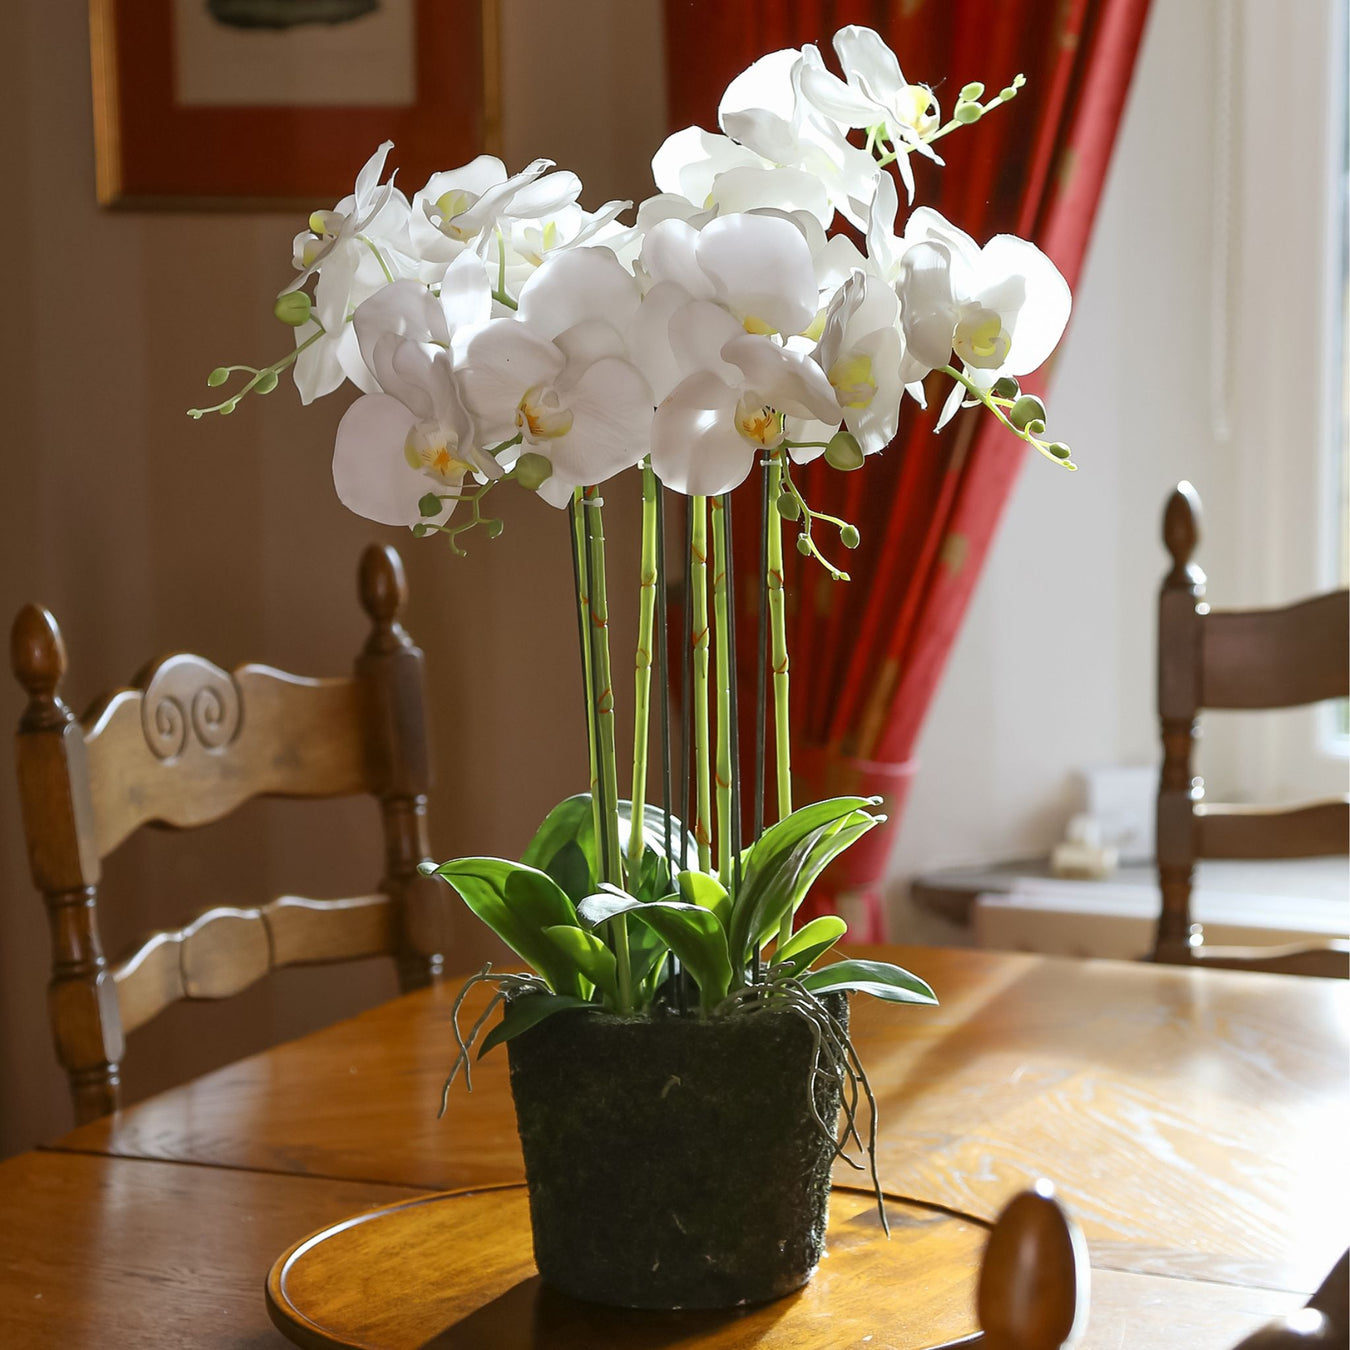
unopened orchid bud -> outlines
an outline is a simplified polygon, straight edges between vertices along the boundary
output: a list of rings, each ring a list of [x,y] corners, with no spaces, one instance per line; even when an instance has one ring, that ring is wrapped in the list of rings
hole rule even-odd
[[[420,522],[414,524],[411,528],[411,532],[415,538],[421,538],[426,537],[431,528],[426,523]]]
[[[1070,448],[1067,444],[1059,442],[1052,442],[1047,447],[1048,452],[1058,459],[1067,461],[1071,456],[1071,452]]]
[[[494,539],[498,537],[503,533],[504,527],[504,521],[499,518],[491,518],[484,522],[485,533],[489,539]]]
[[[230,373],[228,369],[224,367],[217,367],[211,371],[206,380],[208,387],[218,387],[227,381]]]
[[[278,384],[278,376],[274,370],[269,369],[263,371],[259,376],[254,386],[254,392],[260,395],[264,395],[275,390]]]
[[[827,445],[824,454],[827,463],[832,467],[844,471],[855,470],[863,465],[865,456],[856,438],[850,433],[844,430],[837,431]]]
[[[238,398],[231,398],[220,406],[218,410],[221,415],[229,415],[236,409],[238,402]]]
[[[776,500],[776,509],[779,516],[786,520],[794,521],[800,518],[800,506],[796,498],[789,493],[784,491]]]
[[[274,316],[289,327],[300,327],[310,321],[312,308],[310,296],[304,290],[292,290],[279,295],[274,305]]]
[[[972,124],[981,119],[985,111],[982,105],[975,103],[958,103],[954,113],[955,120],[963,124]]]
[[[514,466],[515,479],[523,487],[531,491],[537,490],[553,473],[552,463],[546,456],[533,452],[527,452],[519,457]]]
[[[809,538],[804,534],[798,536],[796,542],[797,551],[803,556],[809,556],[811,552],[811,546]]]
[[[1020,387],[1018,381],[1013,376],[1005,376],[999,378],[994,384],[991,392],[996,397],[1016,400],[1020,394]]]
[[[1038,437],[1044,433],[1046,429],[1046,424],[1041,418],[1032,418],[1026,425],[1024,429],[1031,437]]]
[[[985,89],[984,83],[978,82],[973,82],[965,85],[960,91],[958,98],[958,102],[974,102],[983,96]]]
[[[418,512],[425,517],[434,517],[440,515],[443,508],[440,497],[435,492],[428,492],[418,500]]]
[[[856,527],[850,524],[845,524],[840,529],[840,539],[843,546],[849,549],[856,549],[860,542],[860,534]]]
[[[1009,422],[1020,431],[1029,430],[1029,423],[1040,420],[1043,431],[1046,410],[1042,401],[1034,395],[1020,395],[1008,413]]]

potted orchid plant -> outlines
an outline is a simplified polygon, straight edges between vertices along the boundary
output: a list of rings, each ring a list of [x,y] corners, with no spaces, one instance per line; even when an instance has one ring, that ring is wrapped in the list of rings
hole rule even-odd
[[[350,197],[312,217],[294,243],[295,276],[276,299],[275,314],[294,329],[294,349],[268,367],[218,367],[208,384],[244,381],[202,417],[273,389],[288,366],[305,403],[352,382],[360,392],[338,428],[332,471],[339,498],[359,515],[464,549],[474,536],[500,534],[490,497],[511,482],[566,514],[586,703],[590,786],[549,813],[520,861],[461,857],[435,870],[530,969],[472,977],[495,988],[486,1010],[460,1042],[450,1080],[478,1054],[506,1041],[530,1190],[536,1261],[550,1283],[586,1298],[637,1306],[725,1305],[769,1298],[804,1284],[822,1255],[831,1164],[874,1154],[862,1131],[868,1080],[847,1036],[847,993],[918,1005],[937,1001],[921,978],[885,962],[823,959],[846,932],[836,916],[796,925],[793,917],[821,870],[877,823],[877,800],[849,796],[792,808],[783,538],[845,581],[837,557],[859,541],[854,525],[812,509],[793,480],[794,467],[822,456],[839,472],[859,471],[895,437],[903,398],[924,404],[936,371],[952,384],[937,425],[977,403],[1054,463],[1073,468],[1067,446],[1045,438],[1045,406],[1017,385],[1052,352],[1069,317],[1069,290],[1054,265],[1029,242],[1003,235],[981,246],[928,207],[912,210],[897,234],[900,185],[913,203],[913,154],[941,163],[935,144],[1015,98],[1022,77],[992,96],[968,83],[945,121],[931,87],[909,83],[875,31],[850,26],[834,36],[840,74],[811,46],[768,54],[731,83],[720,105],[720,135],[693,127],[670,136],[652,160],[658,191],[625,223],[628,201],[583,211],[578,178],[542,159],[513,175],[488,155],[433,177],[409,199],[384,174],[388,143],[363,166]],[[602,485],[625,472],[642,476],[632,788],[620,797]],[[739,488],[760,493],[760,580],[755,620],[753,749],[741,745],[733,530]],[[682,671],[667,670],[667,578],[675,568],[683,579]],[[648,800],[652,721],[660,742],[660,804]],[[767,779],[773,775],[776,819],[766,820]],[[742,792],[743,750],[754,781]],[[666,525],[678,504],[680,539]]]

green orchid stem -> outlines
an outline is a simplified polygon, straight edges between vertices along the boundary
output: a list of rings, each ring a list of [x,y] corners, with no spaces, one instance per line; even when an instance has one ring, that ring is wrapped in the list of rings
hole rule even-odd
[[[617,767],[614,724],[614,703],[609,646],[605,549],[602,506],[597,490],[593,487],[584,490],[583,504],[589,537],[591,640],[595,680],[592,696],[596,727],[597,759],[600,773],[602,829],[606,840],[602,855],[607,859],[611,873],[604,880],[623,887],[624,875],[617,807]],[[627,1015],[632,1009],[631,966],[626,915],[621,915],[612,921],[620,1015]]]
[[[285,356],[269,366],[255,371],[253,376],[238,393],[209,408],[189,409],[187,415],[196,420],[213,413],[232,412],[236,404],[268,376],[277,376],[294,362],[300,354],[316,342],[327,331],[319,324],[317,330]],[[252,369],[245,366],[233,366],[224,368],[230,371]]]
[[[789,708],[789,666],[786,631],[784,566],[782,541],[783,523],[775,509],[768,533],[767,565],[775,734],[777,815],[780,820],[790,814],[792,807]],[[772,455],[769,468],[768,502],[775,503],[782,489],[784,450]],[[783,917],[778,936],[778,947],[785,945],[792,933],[792,915],[790,911]]]
[[[650,713],[650,696],[653,637],[658,581],[657,525],[657,480],[648,458],[643,464],[642,533],[639,608],[639,631],[635,659],[635,710],[630,831],[628,845],[629,875],[638,877],[644,849],[644,829]]]
[[[960,384],[989,410],[1003,426],[1015,436],[1032,446],[1046,458],[1058,466],[1075,472],[1078,466],[1069,459],[1063,459],[1051,452],[1049,443],[1014,425],[1006,415],[990,391],[976,385],[964,374],[949,364],[939,369]]]
[[[717,706],[716,737],[716,758],[717,862],[719,882],[730,891],[732,883],[732,835],[731,820],[732,750],[730,663],[730,647],[733,640],[729,625],[727,585],[729,562],[726,531],[726,508],[721,497],[712,497],[714,624],[716,637],[714,650]]]
[[[692,693],[696,770],[696,820],[694,833],[698,850],[700,871],[710,872],[712,868],[711,776],[710,771],[708,681],[710,636],[707,605],[707,498],[693,495],[688,502],[692,515],[690,571],[691,587],[690,604],[693,653],[693,688]]]
[[[597,849],[601,847],[602,821],[602,808],[599,789],[597,732],[591,680],[592,661],[591,642],[591,619],[588,587],[586,581],[589,564],[586,548],[586,533],[582,490],[579,486],[573,493],[572,522],[572,536],[574,572],[576,578],[583,680],[586,690],[585,700],[593,831]]]
[[[358,239],[367,246],[375,257],[385,277],[387,283],[392,284],[396,279],[378,246],[368,237],[361,235]]]
[[[835,516],[813,510],[807,503],[792,479],[790,469],[786,460],[782,458],[779,462],[779,481],[774,485],[776,491],[784,492],[798,504],[803,524],[799,538],[805,539],[809,555],[815,558],[831,575],[835,581],[850,581],[850,575],[832,563],[819,549],[812,534],[812,528],[815,520],[824,520],[834,525],[842,531],[848,523]]]

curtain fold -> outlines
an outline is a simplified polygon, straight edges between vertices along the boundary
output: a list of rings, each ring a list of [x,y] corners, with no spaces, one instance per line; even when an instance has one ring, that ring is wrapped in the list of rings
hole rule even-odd
[[[977,409],[960,413],[941,434],[932,434],[946,383],[932,376],[928,411],[906,399],[897,439],[858,473],[838,473],[820,461],[795,473],[808,503],[857,524],[862,542],[852,553],[835,546],[832,554],[855,579],[836,583],[812,560],[788,550],[792,719],[799,800],[853,791],[883,796],[889,821],[835,863],[808,903],[809,912],[829,912],[851,893],[848,916],[856,938],[884,936],[878,885],[913,773],[915,743],[1027,449]],[[996,91],[1022,72],[1028,81],[1016,99],[938,144],[945,168],[915,157],[916,203],[931,205],[981,243],[1005,231],[1031,239],[1076,285],[1125,101],[1150,0],[665,0],[670,129],[696,124],[715,130],[718,101],[728,82],[751,61],[772,50],[816,41],[824,52],[835,29],[851,22],[875,27],[897,54],[907,79],[933,84],[946,111],[964,83],[977,80]],[[738,574],[744,615],[754,614],[758,593],[758,494],[743,493],[737,507]],[[1043,392],[1049,367],[1021,382],[1028,392]],[[753,692],[746,689],[740,707],[754,708]]]

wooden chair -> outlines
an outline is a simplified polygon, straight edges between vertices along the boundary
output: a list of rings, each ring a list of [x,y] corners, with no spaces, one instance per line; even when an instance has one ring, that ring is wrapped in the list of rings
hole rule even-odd
[[[373,627],[350,678],[304,679],[253,663],[228,672],[193,654],[175,654],[153,663],[78,720],[59,696],[67,657],[57,622],[44,607],[25,605],[12,626],[12,666],[29,699],[17,735],[19,784],[32,874],[49,910],[53,952],[49,1013],[59,1059],[68,1073],[79,1123],[117,1109],[125,1037],[179,999],[218,999],[234,995],[277,967],[393,954],[405,989],[429,982],[442,971],[442,900],[417,866],[427,855],[426,812],[429,766],[424,719],[423,656],[399,622],[407,597],[402,563],[393,548],[371,545],[361,558],[358,590]],[[186,829],[216,821],[253,796],[330,797],[370,793],[379,799],[385,842],[384,873],[380,893],[327,902],[286,895],[255,908],[214,908],[180,930],[157,932],[121,963],[109,964],[101,947],[97,914],[101,862],[142,824]]]
[[[1206,948],[1201,927],[1191,921],[1190,900],[1194,862],[1201,858],[1255,859],[1315,856],[1350,852],[1350,799],[1343,797],[1283,809],[1205,804],[1201,779],[1192,775],[1191,761],[1199,709],[1271,709],[1309,704],[1350,694],[1350,593],[1343,589],[1283,608],[1243,611],[1211,611],[1204,601],[1205,575],[1192,560],[1199,538],[1200,499],[1189,482],[1181,482],[1170,497],[1164,517],[1163,538],[1173,563],[1162,584],[1159,609],[1158,696],[1164,753],[1157,807],[1157,856],[1162,905],[1153,958],[1161,962],[1350,977],[1350,943],[1264,948]]]

